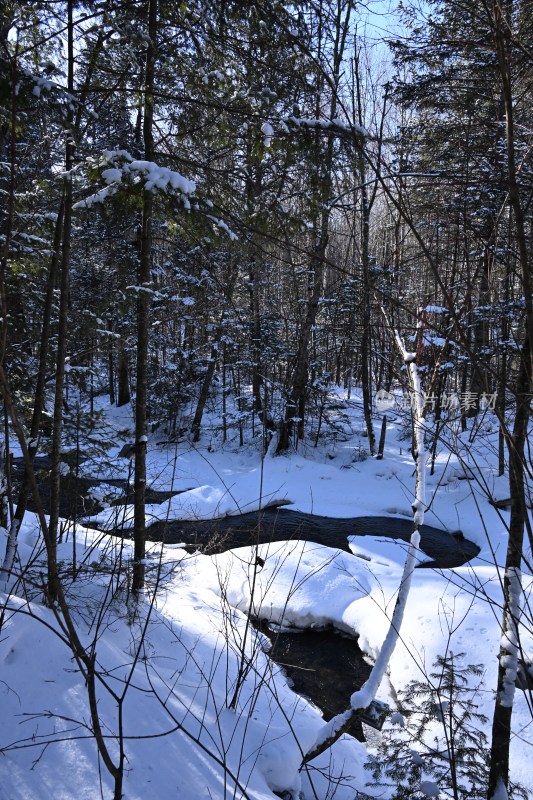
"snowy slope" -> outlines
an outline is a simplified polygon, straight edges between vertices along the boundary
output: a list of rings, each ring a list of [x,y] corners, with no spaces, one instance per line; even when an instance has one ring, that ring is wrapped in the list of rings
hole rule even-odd
[[[353,555],[310,543],[293,542],[239,549],[216,556],[190,555],[176,546],[151,545],[148,561],[148,590],[134,620],[124,577],[113,572],[118,557],[126,570],[131,551],[129,543],[79,526],[75,533],[77,576],[68,586],[75,620],[85,643],[92,645],[102,677],[98,690],[99,710],[113,759],[117,759],[118,699],[124,691],[125,798],[274,798],[273,791],[323,798],[337,784],[336,798],[353,800],[355,788],[373,795],[364,767],[366,747],[346,736],[307,773],[298,773],[302,751],[311,745],[322,723],[319,711],[292,692],[279,668],[268,660],[265,641],[246,625],[248,611],[287,628],[332,624],[344,631],[360,633],[362,647],[372,656],[379,652],[392,612],[405,556],[405,544],[375,537],[351,540]],[[187,491],[148,510],[152,518],[204,519],[261,507],[273,499],[289,501],[296,510],[335,517],[386,514],[409,517],[414,488],[413,463],[401,421],[390,420],[384,461],[353,459],[364,448],[359,407],[353,403],[350,435],[344,442],[304,448],[296,455],[260,458],[258,446],[214,448],[212,438],[193,449],[188,443],[159,446],[152,440],[148,456],[149,481],[154,488]],[[416,570],[401,637],[379,695],[393,705],[395,692],[429,671],[438,654],[465,652],[465,663],[482,663],[486,670],[480,709],[490,720],[497,672],[502,574],[508,512],[495,510],[486,498],[506,491],[495,471],[494,432],[490,430],[473,446],[456,431],[437,457],[434,476],[427,475],[429,524],[462,532],[482,547],[478,558],[455,571]],[[30,603],[16,584],[10,597],[4,596],[7,612],[0,642],[2,709],[0,776],[0,799],[54,797],[112,797],[112,781],[93,744],[85,681],[60,633],[61,620],[41,604],[38,590]],[[513,721],[512,763],[514,779],[533,789],[529,766],[533,727],[525,693],[517,692]],[[20,561],[32,563],[30,577],[38,586],[43,572],[35,558],[42,544],[30,514],[20,535]],[[128,460],[115,458],[120,447],[110,451],[111,466],[97,465],[100,479],[128,475]],[[117,430],[128,430],[127,411],[113,409],[106,419]],[[73,531],[59,549],[65,567],[73,561]],[[521,639],[525,651],[533,652],[531,626],[526,617]],[[530,598],[532,577],[525,575],[524,588]],[[96,474],[95,463],[82,465],[87,474]],[[465,479],[465,472],[473,473],[477,481]]]

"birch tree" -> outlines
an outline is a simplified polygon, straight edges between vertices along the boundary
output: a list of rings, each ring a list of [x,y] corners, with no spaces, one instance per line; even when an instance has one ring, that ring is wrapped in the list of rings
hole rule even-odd
[[[415,491],[412,505],[413,517],[413,528],[394,609],[387,634],[369,677],[363,686],[352,694],[349,709],[335,716],[321,728],[313,745],[306,753],[303,760],[304,765],[328,749],[348,730],[353,722],[374,700],[388,667],[399,638],[413,575],[418,559],[420,539],[420,529],[423,524],[426,507],[425,475],[426,469],[426,453],[424,437],[426,429],[425,412],[425,402],[419,373],[416,362],[416,353],[408,351],[399,333],[394,330],[393,335],[404,364],[408,372],[413,409],[413,427],[415,470]]]

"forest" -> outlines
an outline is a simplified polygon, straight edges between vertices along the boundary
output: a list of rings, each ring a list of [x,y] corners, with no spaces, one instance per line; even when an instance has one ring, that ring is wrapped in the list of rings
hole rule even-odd
[[[423,798],[500,800],[533,797],[533,611],[533,463],[529,441],[533,387],[533,5],[525,0],[406,0],[400,3],[353,0],[40,0],[0,0],[0,690],[6,698],[0,737],[0,798],[129,798],[340,800]],[[351,675],[344,710],[326,715],[318,700],[300,696],[275,658],[273,632],[332,628],[359,641],[371,673],[362,686]],[[319,525],[337,519],[355,526],[347,541],[312,537]],[[359,738],[349,726],[381,711],[380,733]],[[292,513],[302,515],[297,533],[277,535]],[[386,517],[402,520],[402,534],[387,533]],[[248,540],[233,534],[232,524],[254,528]],[[409,638],[425,631],[425,655]]]

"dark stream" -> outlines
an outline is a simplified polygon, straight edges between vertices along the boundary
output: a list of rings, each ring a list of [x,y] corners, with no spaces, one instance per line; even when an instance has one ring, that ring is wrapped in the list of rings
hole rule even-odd
[[[190,550],[200,550],[205,553],[218,553],[243,546],[295,539],[305,540],[351,552],[348,543],[348,536],[381,536],[408,542],[412,531],[412,522],[407,519],[382,517],[365,517],[338,519],[312,515],[280,508],[271,509],[210,521],[191,522],[181,521],[157,522],[148,529],[150,540],[185,544]],[[326,720],[348,708],[351,694],[363,685],[370,673],[370,666],[364,659],[356,638],[342,635],[332,628],[295,632],[274,632],[265,621],[255,620],[254,625],[269,638],[272,646],[268,655],[283,668],[296,692],[307,697],[320,708]],[[459,532],[451,533],[426,525],[421,529],[421,548],[427,557],[417,567],[448,568],[464,564],[479,553],[479,548]],[[349,732],[358,739],[365,740],[361,723],[356,721]]]
[[[268,637],[271,643],[269,657],[283,668],[295,692],[308,698],[321,709],[324,719],[328,720],[349,707],[351,694],[357,689],[361,687],[370,675],[371,667],[364,659],[356,638],[352,638],[341,634],[331,627],[320,630],[306,630],[299,632],[280,632],[272,630],[266,622],[255,620],[254,626]],[[361,723],[358,719],[352,725],[348,732],[361,741],[365,740]]]
[[[350,552],[348,536],[378,536],[409,542],[413,522],[406,518],[377,517],[331,518],[278,508],[268,508],[262,511],[207,521],[176,521],[158,522],[147,528],[148,539],[172,544],[181,543],[189,550],[213,554],[244,546],[296,539],[309,541]],[[255,620],[253,624],[270,639],[272,645],[269,656],[283,667],[296,692],[309,697],[321,710],[326,720],[348,707],[351,694],[364,683],[370,672],[356,639],[341,635],[332,628],[296,632],[274,632],[263,622]],[[421,530],[421,549],[427,557],[417,567],[449,568],[462,565],[478,554],[479,548],[464,537],[460,531],[451,533],[425,524]],[[89,489],[98,487],[103,481],[67,476],[62,478],[60,516],[75,518],[97,513],[102,507],[96,499],[88,497]],[[48,478],[49,460],[45,455],[36,459],[37,474],[46,510],[48,502],[49,482]],[[105,479],[104,483],[118,488],[122,495],[114,504],[132,502],[132,491],[127,481]],[[174,496],[175,492],[156,492],[149,490],[146,502],[157,503]],[[13,459],[13,476],[15,485],[22,475],[22,459]],[[361,723],[357,722],[349,733],[360,739],[364,739]],[[116,530],[108,533],[129,537],[130,531]]]
[[[64,518],[77,520],[82,517],[95,514],[103,510],[101,502],[90,494],[92,489],[96,489],[104,484],[114,487],[118,490],[116,498],[110,501],[110,505],[118,505],[133,502],[133,489],[126,479],[104,479],[79,477],[72,471],[61,477],[61,486],[59,516]],[[36,474],[45,511],[48,513],[50,485],[49,474],[51,460],[49,456],[40,455],[35,458],[34,463]],[[146,503],[160,503],[178,493],[177,492],[159,491],[147,488],[146,493]],[[16,488],[22,479],[24,468],[24,459],[19,457],[12,459],[11,466],[13,482]],[[31,497],[28,506],[30,510],[35,510]]]
[[[198,549],[206,553],[219,553],[237,547],[296,539],[305,540],[350,552],[348,536],[380,536],[409,542],[412,531],[412,521],[406,518],[378,517],[333,518],[309,514],[284,508],[268,508],[260,512],[251,512],[241,515],[206,521],[179,521],[157,522],[148,529],[148,537],[153,541],[163,541],[170,544],[183,543],[190,548]],[[449,568],[460,566],[478,554],[479,548],[464,537],[460,531],[452,533],[427,525],[421,527],[421,549],[429,558],[420,562],[419,567]]]

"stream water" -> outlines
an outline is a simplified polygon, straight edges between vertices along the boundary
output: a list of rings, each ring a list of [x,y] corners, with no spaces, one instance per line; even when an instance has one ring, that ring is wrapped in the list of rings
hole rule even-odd
[[[207,553],[219,553],[239,547],[293,539],[306,540],[350,552],[348,536],[379,536],[408,542],[412,531],[412,521],[406,518],[374,517],[367,516],[344,519],[324,517],[281,508],[268,508],[262,511],[207,521],[167,521],[154,523],[147,531],[149,540],[183,544],[187,549]],[[276,631],[260,620],[254,620],[254,625],[271,640],[270,657],[284,669],[295,690],[311,699],[328,719],[347,708],[351,694],[362,685],[369,675],[370,667],[364,659],[356,639],[340,634],[332,628],[296,632]],[[478,554],[479,548],[458,532],[451,533],[424,524],[421,530],[421,549],[427,557],[417,567],[448,568],[462,565]],[[61,516],[75,518],[100,511],[99,502],[87,494],[102,482],[69,476],[62,478]],[[35,462],[45,507],[48,499],[48,479],[49,459],[40,456]],[[105,484],[113,484],[123,496],[115,502],[132,502],[132,491],[127,481],[105,480]],[[147,502],[162,502],[174,494],[169,492],[149,492]],[[20,479],[23,467],[20,459],[14,459],[13,472],[15,482]],[[359,721],[350,732],[359,739],[365,738]],[[125,537],[130,537],[130,531],[111,532]]]
[[[294,691],[310,699],[321,711],[324,719],[328,720],[349,707],[351,694],[363,684],[369,676],[371,669],[370,665],[365,661],[357,639],[341,634],[332,627],[319,630],[306,630],[298,632],[277,631],[261,620],[254,620],[255,627],[268,637],[271,643],[270,658],[282,667]],[[362,726],[359,721],[355,721],[348,732],[361,741],[365,739]]]
[[[305,540],[351,552],[347,537],[378,536],[409,542],[413,527],[411,519],[380,516],[365,516],[350,518],[333,518],[309,514],[284,508],[268,508],[260,512],[253,512],[209,521],[168,521],[155,523],[148,530],[148,536],[153,541],[163,541],[167,543],[180,543],[206,553],[219,553],[236,547],[295,539]],[[420,562],[418,567],[447,568],[461,566],[479,553],[479,547],[463,537],[460,531],[452,533],[424,524],[421,529],[421,549],[427,557]]]

